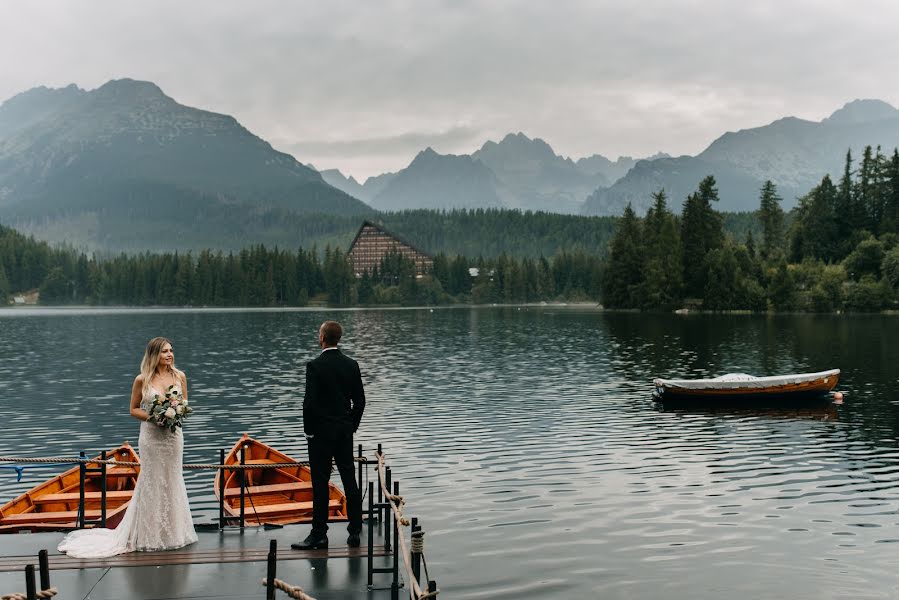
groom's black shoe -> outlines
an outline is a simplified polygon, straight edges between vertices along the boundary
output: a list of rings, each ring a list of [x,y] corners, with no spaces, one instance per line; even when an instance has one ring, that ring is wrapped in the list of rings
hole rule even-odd
[[[347,539],[347,545],[350,547],[360,547],[361,543],[360,533],[350,533]]]
[[[302,542],[291,544],[291,548],[297,550],[327,549],[328,545],[328,538],[324,535],[318,535],[311,532]]]

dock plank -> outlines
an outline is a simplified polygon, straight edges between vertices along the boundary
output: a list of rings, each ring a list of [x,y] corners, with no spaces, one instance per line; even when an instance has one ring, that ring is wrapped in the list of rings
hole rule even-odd
[[[228,563],[263,562],[267,560],[268,548],[247,548],[234,550],[219,549],[190,551],[136,552],[100,559],[80,559],[61,554],[50,554],[49,559],[49,570],[65,570],[99,568]],[[326,550],[299,551],[290,549],[280,549],[278,553],[279,562],[289,560],[347,558],[363,558],[368,556],[366,548],[334,547]],[[28,564],[37,564],[36,556],[23,555],[0,556],[0,572],[21,571]],[[374,546],[373,556],[380,557],[389,555],[384,545]]]

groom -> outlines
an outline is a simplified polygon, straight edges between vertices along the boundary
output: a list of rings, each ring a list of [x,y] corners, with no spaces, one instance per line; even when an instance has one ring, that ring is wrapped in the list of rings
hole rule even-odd
[[[357,362],[343,354],[337,347],[342,335],[342,327],[337,321],[325,321],[319,329],[319,344],[323,349],[320,356],[307,364],[305,395],[303,405],[303,424],[308,447],[313,489],[313,516],[311,533],[302,542],[290,545],[295,549],[309,549],[328,548],[327,523],[329,511],[329,486],[332,458],[337,467],[344,487],[349,521],[347,545],[359,547],[362,524],[362,499],[355,477],[353,450],[353,434],[359,426],[365,405],[365,398],[360,370]]]

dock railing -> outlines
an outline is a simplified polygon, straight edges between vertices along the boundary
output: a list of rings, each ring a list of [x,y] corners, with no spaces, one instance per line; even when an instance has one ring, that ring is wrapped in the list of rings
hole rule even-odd
[[[363,466],[377,465],[377,502],[375,502],[375,481],[368,481],[368,506],[363,511],[368,527],[368,571],[367,586],[374,590],[374,574],[391,574],[391,598],[398,600],[400,584],[399,563],[402,557],[409,596],[413,600],[425,600],[438,597],[439,591],[434,580],[430,578],[424,553],[424,532],[417,519],[404,516],[405,499],[400,494],[400,483],[392,480],[391,468],[387,465],[382,445],[378,443],[374,459],[365,458],[361,443],[356,456],[358,483],[362,492]],[[107,502],[107,465],[140,467],[140,462],[108,460],[104,450],[99,459],[88,459],[83,451],[77,459],[56,457],[40,458],[0,457],[0,462],[18,462],[79,464],[79,505],[76,527],[83,528],[88,525],[106,526]],[[247,469],[267,469],[285,467],[308,466],[308,462],[246,464],[246,447],[241,447],[239,464],[225,465],[225,449],[220,450],[218,462],[209,464],[197,463],[182,465],[186,469],[205,469],[221,471],[219,482],[219,529],[223,529],[237,518],[239,529],[244,529],[246,515],[245,504],[246,498],[253,499],[248,493],[245,473]],[[87,474],[99,474],[101,490],[99,520],[86,520],[86,486]],[[225,515],[225,474],[228,470],[239,472],[239,516]],[[390,567],[374,567],[374,539],[376,523],[383,525],[384,549],[391,553],[392,563]],[[405,528],[409,528],[408,542]],[[427,582],[423,588],[421,581]]]

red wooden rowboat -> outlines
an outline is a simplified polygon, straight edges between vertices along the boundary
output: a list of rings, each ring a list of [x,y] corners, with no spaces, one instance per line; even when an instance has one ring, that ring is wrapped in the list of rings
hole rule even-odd
[[[311,472],[308,466],[291,466],[274,468],[246,470],[245,506],[245,525],[281,524],[312,522],[312,493]],[[240,465],[240,450],[244,447],[246,464],[293,463],[294,459],[267,445],[244,434],[225,458],[225,465]],[[215,476],[215,495],[220,498],[223,472],[224,474],[224,507],[226,514],[232,517],[240,517],[240,481],[238,471],[219,471]],[[347,521],[346,496],[337,486],[329,482],[329,521]]]
[[[0,507],[0,533],[46,530],[55,531],[75,529],[78,514],[80,478],[79,467],[75,466],[62,474],[55,476]],[[106,528],[115,528],[120,522],[131,499],[140,467],[107,465],[107,509]],[[101,482],[99,473],[87,473],[85,483],[85,520],[96,520],[100,518]],[[121,446],[107,451],[107,459],[122,462],[139,462],[139,457],[127,442]],[[97,465],[88,465],[91,469]]]

